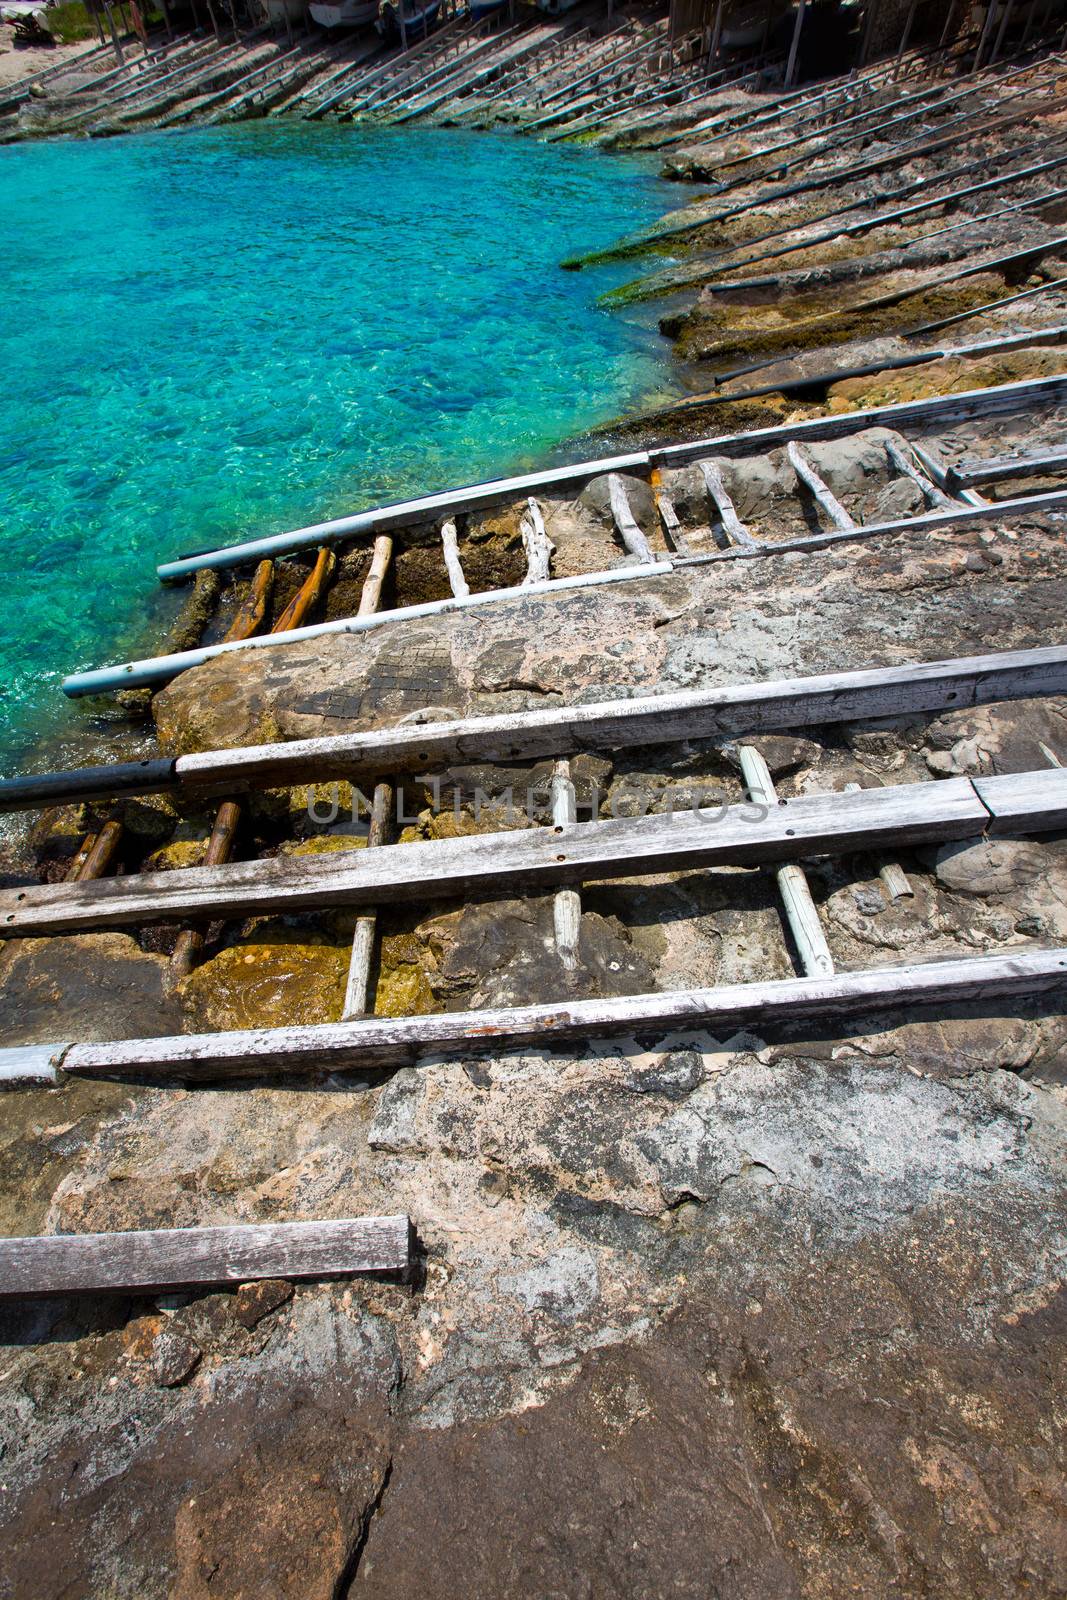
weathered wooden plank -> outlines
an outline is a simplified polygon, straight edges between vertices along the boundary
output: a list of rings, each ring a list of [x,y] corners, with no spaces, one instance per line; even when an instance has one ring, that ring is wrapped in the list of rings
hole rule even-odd
[[[914,1016],[920,1008],[965,1001],[980,1005],[1025,994],[1067,996],[1067,948],[1060,947],[853,972],[824,978],[792,978],[759,983],[461,1013],[442,1013],[399,1019],[377,1018],[331,1025],[133,1040],[107,1044],[76,1044],[68,1049],[62,1064],[68,1074],[98,1078],[127,1075],[172,1081],[210,1081],[248,1074],[283,1073],[320,1077],[332,1072],[416,1064],[423,1058],[532,1047],[546,1052],[580,1039],[732,1025],[766,1029],[792,1019],[825,1020],[841,1016],[886,1011]]]
[[[440,615],[460,608],[467,609],[527,599],[532,595],[637,580],[673,571],[670,560],[661,561],[554,579],[544,584],[476,592],[462,599],[454,597],[403,607],[384,614],[358,614],[289,630],[282,638],[272,634],[229,643],[203,645],[189,650],[71,675],[62,682],[63,693],[75,698],[166,682],[183,671],[224,654],[259,648],[283,648],[286,644],[337,634],[358,634],[395,623]]]
[[[188,577],[204,566],[219,568],[244,564],[254,559],[373,532],[391,531],[415,522],[431,520],[434,515],[481,509],[528,493],[539,488],[561,488],[582,483],[609,470],[647,470],[648,452],[636,451],[617,456],[487,482],[460,489],[452,489],[403,502],[220,549],[198,552],[158,566],[157,575],[165,582]]]
[[[847,412],[836,413],[785,424],[651,449],[648,456],[652,464],[671,468],[710,454],[762,454],[794,439],[799,442],[838,439],[879,425],[896,430],[924,423],[955,423],[1061,401],[1067,393],[1067,371],[1044,378],[1020,380],[1016,383]]]
[[[59,1081],[59,1065],[70,1044],[64,1043],[17,1046],[0,1049],[0,1090],[21,1087],[54,1087]]]
[[[1020,832],[1057,831],[1067,827],[1067,768],[1049,767],[1023,773],[973,779],[975,791],[990,813],[991,820],[986,831],[992,835],[1015,834]]]
[[[344,776],[363,779],[385,772],[424,772],[434,765],[475,760],[509,761],[770,730],[950,708],[1005,699],[1067,693],[1067,646],[1043,648],[716,688],[485,717],[204,752],[157,762],[138,762],[0,780],[0,812],[97,799],[113,794],[153,793],[184,789],[242,790],[261,784],[289,785]]]
[[[1014,478],[1040,475],[1047,471],[1057,473],[1067,469],[1067,450],[1061,448],[1041,451],[1032,454],[1004,456],[963,463],[947,468],[947,476],[952,487],[974,486],[984,483],[994,483]]]
[[[310,1279],[366,1272],[403,1272],[410,1266],[412,1229],[407,1215],[93,1234],[0,1239],[0,1299],[84,1293],[153,1291],[231,1284],[265,1278]]]
[[[334,906],[425,900],[433,897],[500,893],[501,887],[531,889],[580,882],[583,877],[616,877],[726,863],[749,863],[972,836],[981,832],[988,814],[966,779],[958,779],[841,794],[803,796],[768,814],[766,808],[748,803],[707,810],[618,818],[577,825],[563,837],[539,827],[476,836],[396,845],[389,849],[349,853],[348,857],[281,858],[128,876],[89,884],[55,884],[0,891],[0,937],[39,935],[189,917],[249,915]]]

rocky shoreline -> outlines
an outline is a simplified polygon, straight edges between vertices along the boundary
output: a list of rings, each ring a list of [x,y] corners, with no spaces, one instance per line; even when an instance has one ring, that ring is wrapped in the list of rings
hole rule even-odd
[[[1058,1417],[1063,1405],[1066,1010],[1046,1001],[967,1004],[854,1025],[779,1024],[716,1038],[706,1030],[417,1066],[320,1083],[254,1082],[238,1087],[69,1082],[4,1097],[5,1231],[62,1233],[408,1211],[418,1228],[420,1272],[409,1285],[363,1280],[235,1293],[3,1305],[3,1595],[1050,1596],[1061,1591],[1067,1482]],[[1067,581],[1061,517],[1050,512],[670,572],[246,652],[194,668],[150,698],[154,737],[168,754],[1060,643]],[[579,963],[567,970],[552,940],[552,895],[382,909],[375,1010],[385,1017],[776,978],[795,970],[771,875],[764,868],[652,874],[583,885]],[[682,439],[1060,372],[1062,357],[1040,341],[827,383],[815,399],[783,391],[741,400],[713,383],[740,355],[781,358],[784,384],[812,357],[807,336],[783,338],[797,307],[827,317],[816,348],[821,372],[896,354],[903,329],[1031,286],[1041,295],[981,317],[972,339],[1042,330],[1056,320],[1054,221],[1010,237],[980,231],[958,260],[1033,244],[1027,278],[981,273],[942,293],[944,257],[907,243],[881,265],[795,270],[739,299],[708,295],[717,230],[692,238],[683,267],[708,282],[687,307],[663,312],[706,377],[693,405],[624,425],[630,437]],[[354,917],[306,913],[213,925],[202,961],[176,982],[169,926],[7,942],[0,948],[0,1045],[333,1021],[340,1015]],[[844,968],[1067,941],[1067,859],[1062,838],[962,842],[908,852],[906,899],[892,899],[872,856],[812,864],[811,885],[834,959]],[[805,729],[747,740],[766,758],[781,797],[1024,770],[1067,758],[1067,701],[1051,696]],[[123,870],[171,871],[202,861],[217,798],[182,807],[169,796],[42,813],[5,884],[62,880],[85,835],[119,819]],[[401,783],[402,843],[533,826],[547,804],[551,763],[459,765]],[[628,796],[665,811],[676,795],[744,796],[733,740],[576,758],[572,771],[580,817]],[[244,801],[244,858],[346,851],[366,843],[350,793],[256,790]],[[886,467],[897,434],[877,426],[809,449],[832,494],[861,522],[916,514],[923,493]],[[609,484],[540,498],[556,576],[623,567]],[[826,529],[821,508],[797,501],[783,448],[723,466],[741,520],[772,542]],[[462,566],[474,591],[522,582],[524,502],[470,515],[462,531]],[[1062,440],[1064,407],[921,433],[924,446],[949,461]],[[447,597],[435,523],[404,530],[392,576],[394,606]],[[220,638],[247,594],[249,574],[200,579],[183,626]],[[705,485],[694,465],[663,475],[694,549],[716,549]],[[355,611],[371,551],[343,547],[323,614]],[[630,511],[654,555],[670,555],[653,486],[623,476]],[[265,627],[279,619],[312,568],[314,554],[279,564]],[[868,276],[909,295],[876,326],[850,307]],[[491,803],[476,814],[473,793],[534,792],[533,820]],[[713,182],[717,146],[671,159]]]

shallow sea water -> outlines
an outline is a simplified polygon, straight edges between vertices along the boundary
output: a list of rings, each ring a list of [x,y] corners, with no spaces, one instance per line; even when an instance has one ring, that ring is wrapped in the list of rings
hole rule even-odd
[[[49,142],[0,149],[0,540],[5,592],[0,708],[0,770],[11,771],[43,735],[62,741],[86,725],[87,712],[64,703],[58,680],[67,672],[153,648],[179,597],[157,588],[154,563],[189,549],[274,532],[386,500],[536,465],[562,440],[671,389],[665,342],[647,327],[595,306],[598,292],[632,274],[625,267],[578,274],[558,270],[568,253],[604,245],[658,217],[674,199],[649,162],[481,132],[347,129],[272,122],[96,142]]]

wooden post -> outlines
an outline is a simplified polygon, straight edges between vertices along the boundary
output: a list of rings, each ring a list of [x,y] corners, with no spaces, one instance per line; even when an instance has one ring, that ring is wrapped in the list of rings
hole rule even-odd
[[[106,874],[113,862],[122,839],[122,824],[114,819],[105,823],[97,835],[87,837],[78,851],[66,881],[84,882],[99,879]]]
[[[553,920],[556,946],[562,965],[569,971],[577,970],[581,912],[581,899],[578,890],[567,888],[556,891],[553,904]],[[551,784],[552,821],[555,834],[561,834],[575,825],[577,820],[575,789],[570,776],[570,763],[566,758],[555,762]]]
[[[808,0],[799,0],[798,9],[783,86],[788,90],[796,80],[798,55],[800,38],[806,13]]]
[[[295,597],[291,600],[272,629],[272,633],[280,634],[301,626],[305,619],[326,593],[336,565],[336,557],[330,547],[320,547],[314,568]]]

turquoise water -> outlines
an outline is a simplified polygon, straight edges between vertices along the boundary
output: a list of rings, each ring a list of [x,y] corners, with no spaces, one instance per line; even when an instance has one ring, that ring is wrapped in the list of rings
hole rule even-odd
[[[55,142],[0,149],[0,543],[6,588],[0,696],[0,766],[8,771],[42,730],[77,726],[57,687],[63,673],[151,648],[178,601],[155,584],[154,563],[188,549],[288,528],[382,501],[535,464],[559,441],[663,390],[668,380],[661,340],[646,329],[595,307],[594,296],[625,273],[562,273],[557,263],[572,251],[604,245],[661,215],[672,195],[642,161],[481,133],[261,125],[97,142]]]

